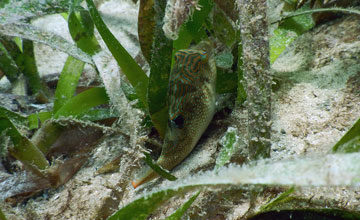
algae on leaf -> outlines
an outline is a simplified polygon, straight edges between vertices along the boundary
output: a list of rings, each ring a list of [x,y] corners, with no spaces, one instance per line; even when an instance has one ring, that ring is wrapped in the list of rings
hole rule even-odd
[[[241,24],[241,37],[243,54],[243,70],[246,82],[247,105],[248,113],[248,141],[250,157],[252,159],[257,159],[270,157],[271,139],[271,92],[272,78],[270,69],[269,52],[268,27],[267,22],[267,1],[265,0],[258,1],[252,0],[247,1],[238,1],[239,11],[239,17]]]
[[[150,63],[151,59],[151,50],[153,43],[155,23],[155,16],[156,16],[160,17],[161,13],[160,12],[156,13],[155,12],[154,6],[155,2],[154,0],[140,0],[140,4],[138,18],[138,33],[141,50],[148,63]]]
[[[262,188],[268,186],[296,186],[295,190],[302,187],[354,187],[360,185],[360,179],[358,175],[360,171],[360,153],[353,153],[351,154],[336,154],[313,158],[306,158],[282,161],[273,162],[269,160],[259,160],[251,165],[223,167],[218,170],[213,170],[168,183],[165,187],[155,189],[150,192],[145,192],[132,202],[123,207],[117,212],[107,219],[109,220],[118,219],[145,219],[168,199],[174,196],[180,196],[190,191],[202,189],[206,190],[216,186],[216,190],[235,189],[240,189],[249,190],[249,188]],[[308,199],[303,206],[311,208],[312,204]],[[289,194],[285,194],[278,199],[282,199]],[[288,193],[293,192],[290,189]]]
[[[237,134],[237,129],[232,127],[229,127],[225,135],[220,141],[222,148],[216,160],[216,164],[215,167],[218,168],[222,167],[223,166],[229,162],[232,156],[239,147],[239,138]]]
[[[69,42],[65,39],[53,33],[46,31],[40,29],[30,24],[24,23],[20,23],[2,24],[0,21],[0,35],[14,37],[18,37],[40,43],[45,44],[53,48],[58,49],[78,59],[91,64],[93,63],[89,55],[82,51],[81,49]]]

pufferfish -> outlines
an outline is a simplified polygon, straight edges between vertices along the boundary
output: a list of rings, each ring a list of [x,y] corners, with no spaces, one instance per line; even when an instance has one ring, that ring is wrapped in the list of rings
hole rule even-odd
[[[189,49],[180,50],[175,53],[175,62],[172,71],[170,75],[168,93],[168,123],[161,154],[156,163],[164,169],[171,170],[188,156],[193,149],[211,121],[215,112],[215,97],[216,69],[213,45],[208,41],[203,41]],[[142,176],[132,182],[134,188],[157,177],[159,175],[148,166]]]

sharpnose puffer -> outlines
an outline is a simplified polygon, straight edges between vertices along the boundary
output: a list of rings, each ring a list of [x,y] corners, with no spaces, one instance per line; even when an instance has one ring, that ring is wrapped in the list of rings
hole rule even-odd
[[[161,154],[156,163],[165,169],[170,170],[186,158],[195,146],[212,119],[215,111],[215,96],[216,70],[213,47],[211,43],[207,41],[202,41],[197,45],[189,49],[181,50],[175,53],[175,63],[169,79],[168,100],[169,111],[168,114],[168,123]],[[134,188],[153,179],[159,175],[148,167],[139,178],[132,182]]]

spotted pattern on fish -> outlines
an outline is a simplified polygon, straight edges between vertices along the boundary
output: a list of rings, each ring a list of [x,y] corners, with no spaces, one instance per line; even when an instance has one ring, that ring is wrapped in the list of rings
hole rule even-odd
[[[215,112],[215,97],[216,69],[213,49],[213,45],[208,41],[202,41],[197,45],[189,49],[183,50],[179,50],[175,55],[175,62],[169,79],[168,100],[168,123],[161,154],[156,163],[165,169],[170,170],[186,158],[195,146],[203,133],[209,124]],[[148,166],[143,172],[132,184],[134,188],[159,176]]]

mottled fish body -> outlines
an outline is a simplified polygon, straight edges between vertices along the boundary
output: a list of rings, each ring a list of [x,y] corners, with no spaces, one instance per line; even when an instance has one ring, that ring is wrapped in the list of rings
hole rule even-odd
[[[208,126],[212,119],[215,112],[215,96],[216,70],[213,47],[209,41],[202,41],[197,45],[189,49],[183,50],[179,50],[175,55],[175,63],[169,79],[168,100],[169,111],[168,114],[168,123],[161,154],[156,163],[165,169],[171,170],[189,155]],[[157,177],[157,174],[150,168],[147,169],[140,178],[132,182],[134,188]]]

